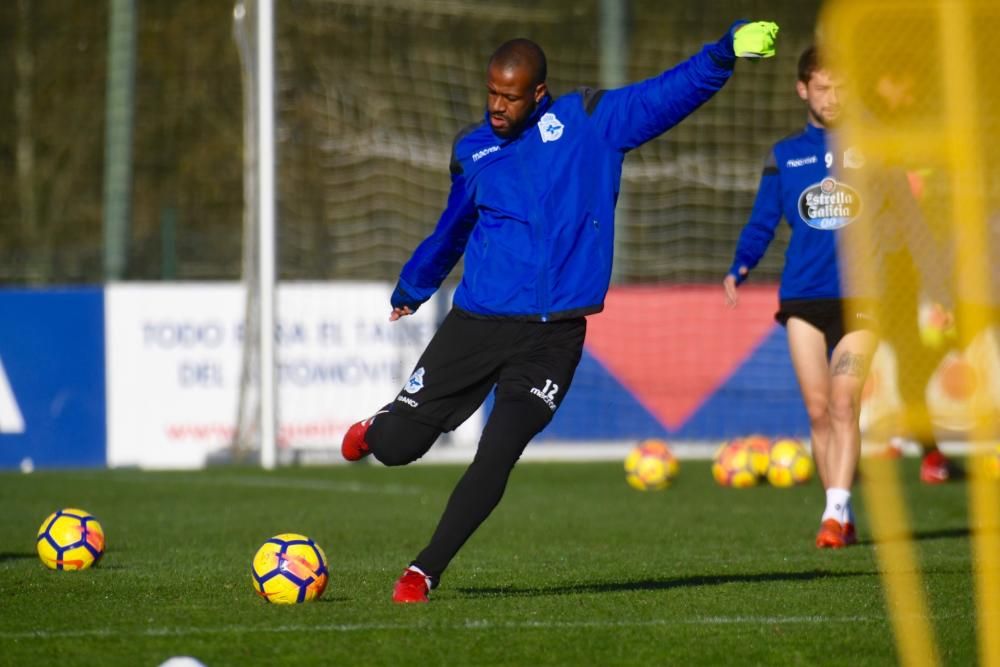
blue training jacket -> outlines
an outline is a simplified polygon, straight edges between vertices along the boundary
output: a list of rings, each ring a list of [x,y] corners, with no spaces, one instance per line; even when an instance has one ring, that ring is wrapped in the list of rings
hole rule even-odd
[[[417,306],[430,298],[465,252],[464,274],[453,299],[456,307],[475,316],[547,321],[601,312],[611,276],[614,217],[624,154],[673,127],[715,94],[730,77],[735,61],[731,33],[743,23],[738,21],[719,42],[705,46],[697,55],[653,78],[615,90],[583,89],[554,100],[546,95],[519,135],[503,139],[492,132],[487,111],[483,121],[463,130],[454,141],[451,164],[451,187],[446,207],[433,233],[423,241],[403,268],[392,301],[393,307]]]
[[[855,188],[845,183],[838,183],[834,176],[835,157],[823,128],[808,124],[804,130],[775,143],[766,160],[757,194],[749,219],[740,235],[730,272],[740,283],[746,278],[738,273],[741,266],[751,270],[759,263],[772,239],[782,216],[791,227],[791,237],[787,248],[779,293],[780,299],[841,298],[841,283],[837,260],[835,231],[854,221],[860,210],[860,198]]]
[[[752,270],[763,256],[783,216],[792,229],[778,295],[781,300],[878,296],[885,278],[877,273],[885,254],[904,250],[910,253],[920,268],[923,286],[936,294],[943,283],[942,259],[901,169],[873,163],[855,147],[841,147],[828,131],[809,123],[804,130],[775,143],[766,160],[757,194],[749,219],[740,235],[730,273],[741,283],[746,277],[739,274],[740,266]],[[842,273],[842,249],[849,233],[862,234],[863,244],[854,244],[851,259],[865,265]]]

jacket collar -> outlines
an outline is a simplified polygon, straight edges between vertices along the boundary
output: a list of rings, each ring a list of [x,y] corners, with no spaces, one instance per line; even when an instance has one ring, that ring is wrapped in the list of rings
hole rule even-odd
[[[809,122],[806,124],[806,134],[811,138],[819,141],[823,141],[827,134],[827,129]]]

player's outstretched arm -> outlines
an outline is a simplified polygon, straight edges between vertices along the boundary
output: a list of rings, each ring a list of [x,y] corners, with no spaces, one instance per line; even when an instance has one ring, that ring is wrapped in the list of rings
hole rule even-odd
[[[706,45],[701,51],[685,61],[653,78],[614,90],[603,91],[593,96],[587,110],[597,127],[598,131],[612,147],[622,151],[630,150],[656,137],[680,122],[720,90],[731,76],[737,57],[757,58],[774,56],[778,25],[762,21],[755,22],[737,21],[718,42]]]

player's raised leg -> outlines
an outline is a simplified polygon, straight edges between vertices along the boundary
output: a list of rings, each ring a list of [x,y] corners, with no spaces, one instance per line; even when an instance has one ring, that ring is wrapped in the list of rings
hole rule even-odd
[[[345,434],[342,443],[341,453],[344,459],[351,462],[358,461],[369,455],[371,451],[367,441],[367,433],[377,417],[388,412],[388,405],[367,419],[357,422],[351,426]]]
[[[517,325],[510,323],[493,323],[461,316],[451,311],[422,354],[410,376],[393,401],[368,418],[351,426],[343,438],[342,455],[348,461],[359,460],[370,454],[386,466],[406,465],[422,457],[443,432],[452,430],[465,421],[483,402],[496,381],[497,370],[503,359],[501,343],[506,331]]]
[[[392,466],[405,465],[423,457],[443,431],[441,429],[391,412],[390,406],[386,406],[367,419],[352,425],[345,434],[342,444],[342,457],[349,461],[358,461],[372,453],[383,465]]]

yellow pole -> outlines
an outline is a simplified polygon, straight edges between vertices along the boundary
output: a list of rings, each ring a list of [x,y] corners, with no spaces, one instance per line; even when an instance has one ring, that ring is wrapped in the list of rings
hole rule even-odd
[[[976,42],[975,9],[987,9],[983,0],[938,2],[943,48],[946,109],[949,127],[947,133],[952,180],[953,222],[957,252],[956,273],[961,345],[969,346],[973,332],[984,332],[991,324],[982,306],[992,302],[987,257],[984,167],[982,138],[978,130],[978,108],[988,109],[997,114],[998,100],[983,99],[975,80],[976,67],[987,54],[972,52]],[[987,474],[985,452],[975,452],[970,461],[969,497],[974,579],[976,591],[980,664],[990,666],[1000,666],[1000,491]],[[972,438],[981,442],[989,437],[987,416],[997,408],[980,399],[970,404],[974,426]],[[969,362],[984,372],[993,367],[971,349]],[[996,378],[986,378],[986,386]]]
[[[882,459],[868,458],[863,461],[862,483],[873,536],[877,547],[875,551],[885,590],[887,606],[894,631],[901,664],[914,667],[936,665],[940,662],[923,587],[919,564],[915,554],[908,514],[905,508],[896,462]]]

